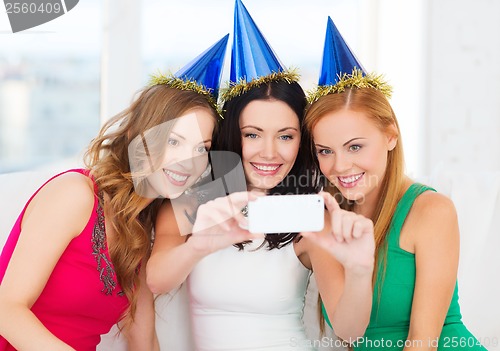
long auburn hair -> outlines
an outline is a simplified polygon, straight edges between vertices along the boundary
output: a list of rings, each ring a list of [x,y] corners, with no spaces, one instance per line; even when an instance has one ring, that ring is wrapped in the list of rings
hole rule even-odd
[[[313,155],[309,136],[302,127],[304,116],[304,110],[307,103],[304,91],[297,82],[289,82],[282,80],[278,80],[252,88],[245,93],[226,102],[223,107],[224,119],[220,124],[215,140],[214,149],[233,152],[242,157],[242,140],[239,122],[242,111],[251,102],[257,100],[271,101],[275,100],[285,102],[296,114],[301,128],[301,142],[295,162],[290,171],[278,185],[269,191],[269,195],[300,194],[317,193],[319,184],[319,171],[312,159]],[[269,249],[280,248],[293,242],[299,233],[281,233],[265,236]],[[238,248],[243,249],[243,244],[237,244]]]
[[[344,92],[325,95],[308,107],[305,118],[305,128],[311,134],[317,123],[327,114],[345,109],[363,113],[384,133],[394,134],[395,129],[398,140],[394,149],[388,152],[387,162],[384,179],[380,185],[380,198],[373,214],[375,247],[375,266],[373,278],[373,284],[375,284],[378,271],[384,274],[385,270],[386,239],[396,207],[404,192],[404,157],[400,129],[394,112],[389,102],[383,93],[376,89],[370,88],[348,88]],[[343,197],[340,191],[325,179],[325,189],[338,199],[341,207],[347,210],[353,210],[354,204]],[[319,164],[317,155],[314,155],[315,162]]]
[[[96,138],[92,140],[85,154],[85,164],[90,170],[99,190],[108,195],[110,201],[106,204],[113,215],[105,219],[114,229],[115,237],[109,250],[119,284],[130,303],[130,307],[122,317],[126,325],[132,322],[135,314],[139,281],[138,273],[150,253],[152,242],[152,235],[158,210],[163,200],[159,199],[152,200],[142,196],[135,189],[130,167],[128,146],[135,137],[141,136],[149,129],[174,119],[195,108],[205,108],[214,118],[214,125],[216,120],[216,113],[206,98],[193,91],[176,89],[161,84],[144,88],[129,107],[105,123]],[[154,140],[165,145],[167,140]]]

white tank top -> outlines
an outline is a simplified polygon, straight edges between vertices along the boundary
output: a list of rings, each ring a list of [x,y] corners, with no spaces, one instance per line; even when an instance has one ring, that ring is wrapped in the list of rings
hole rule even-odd
[[[262,240],[246,245],[243,252],[232,246],[209,255],[199,262],[188,277],[188,288],[190,299],[194,340],[198,351],[276,350],[291,351],[313,350],[307,338],[302,320],[306,290],[311,272],[301,264],[295,253],[292,243],[280,249],[269,250],[265,247],[259,247]]]

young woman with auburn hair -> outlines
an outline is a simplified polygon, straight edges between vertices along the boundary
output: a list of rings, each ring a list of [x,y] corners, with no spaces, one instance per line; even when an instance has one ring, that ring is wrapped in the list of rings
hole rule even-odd
[[[164,200],[176,198],[199,179],[208,164],[207,151],[210,147],[213,132],[219,115],[210,90],[191,81],[189,76],[155,77],[151,86],[144,88],[130,106],[105,124],[86,152],[85,168],[68,170],[51,178],[36,191],[26,204],[12,230],[0,257],[0,350],[31,349],[56,350],[95,350],[102,334],[106,334],[114,324],[119,323],[119,328],[125,335],[130,350],[159,350],[155,329],[155,316],[153,295],[146,285],[146,262],[150,255],[158,208]],[[212,74],[221,70],[206,66]]]
[[[331,20],[329,19],[322,78],[329,76],[333,79],[320,79],[319,87],[309,97],[311,103],[306,112],[305,125],[312,137],[319,167],[327,182],[326,189],[341,203],[341,207],[372,220],[374,224],[375,262],[372,310],[369,325],[364,336],[352,344],[355,350],[484,350],[483,346],[467,329],[462,322],[458,300],[457,275],[459,251],[459,231],[456,211],[451,200],[428,186],[415,182],[404,173],[403,149],[398,121],[388,99],[390,88],[380,77],[365,73],[350,51]],[[333,50],[330,45],[329,38],[333,38]],[[336,59],[329,55],[335,51]],[[324,311],[324,316],[328,321],[328,314]]]

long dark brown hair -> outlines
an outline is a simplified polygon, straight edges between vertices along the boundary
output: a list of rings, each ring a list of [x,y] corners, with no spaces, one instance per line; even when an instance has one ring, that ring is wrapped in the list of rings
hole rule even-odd
[[[215,139],[214,149],[234,152],[242,158],[242,142],[239,122],[242,111],[251,102],[257,100],[275,100],[285,102],[296,114],[301,128],[301,144],[294,164],[291,170],[279,184],[269,191],[269,195],[300,194],[317,193],[318,187],[319,172],[313,161],[313,154],[309,134],[303,130],[304,109],[307,103],[304,91],[298,83],[278,80],[251,89],[247,92],[226,102],[223,107],[224,119],[221,123]],[[299,233],[283,233],[281,234],[266,235],[266,240],[270,249],[279,248],[293,242]],[[239,248],[244,247],[238,243]]]

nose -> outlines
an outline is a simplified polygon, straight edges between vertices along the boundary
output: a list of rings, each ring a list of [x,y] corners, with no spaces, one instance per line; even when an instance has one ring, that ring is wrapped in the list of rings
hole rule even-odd
[[[349,156],[342,153],[338,153],[335,155],[335,159],[333,165],[333,170],[334,170],[336,174],[341,174],[345,173],[352,168],[352,162]]]
[[[195,165],[194,156],[189,156],[180,160],[178,163],[180,167],[187,171],[189,171],[193,169]]]
[[[180,147],[173,150],[169,150],[171,160],[180,167],[187,171],[194,169],[195,159],[195,152],[189,147]]]
[[[268,138],[263,141],[262,149],[261,147],[260,157],[264,158],[265,159],[273,159],[276,155],[276,149],[275,140],[272,138]]]

